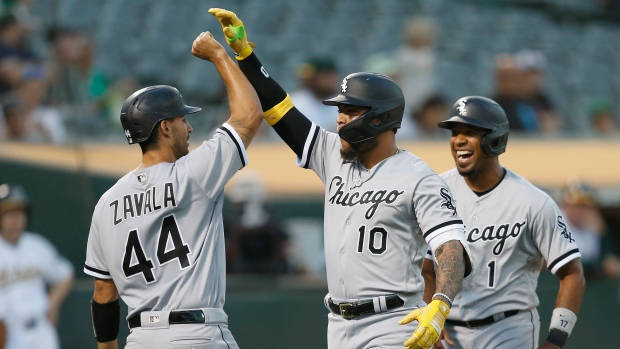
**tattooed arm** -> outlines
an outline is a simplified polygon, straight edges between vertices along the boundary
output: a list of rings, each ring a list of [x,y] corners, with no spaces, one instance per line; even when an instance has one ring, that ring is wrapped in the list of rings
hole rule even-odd
[[[460,289],[465,273],[465,267],[468,262],[465,255],[463,247],[458,240],[451,240],[441,245],[435,252],[437,263],[436,280],[435,293],[439,293],[446,294],[452,301]],[[440,299],[446,301],[440,296],[436,295],[433,299]]]
[[[414,310],[399,321],[401,325],[409,323],[413,321],[418,321],[418,325],[413,333],[404,343],[405,348],[409,349],[416,348],[427,348],[433,346],[439,338],[442,332],[445,320],[448,316],[452,301],[460,289],[465,274],[467,259],[460,241],[456,240],[449,240],[438,247],[435,251],[436,259],[438,263],[436,283],[436,292],[427,306],[420,308]]]

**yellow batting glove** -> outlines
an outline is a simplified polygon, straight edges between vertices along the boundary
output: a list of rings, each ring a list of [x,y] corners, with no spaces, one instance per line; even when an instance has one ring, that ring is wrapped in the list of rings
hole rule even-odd
[[[450,306],[443,301],[435,299],[430,302],[427,306],[416,309],[411,312],[399,321],[401,325],[409,323],[415,320],[418,320],[418,325],[413,333],[404,343],[404,347],[410,349],[426,349],[432,347],[438,340],[446,319],[450,310]]]
[[[253,42],[248,42],[247,37],[243,23],[234,12],[218,8],[210,8],[208,12],[214,16],[220,22],[228,44],[236,54],[237,60],[243,60],[252,53],[255,46]]]

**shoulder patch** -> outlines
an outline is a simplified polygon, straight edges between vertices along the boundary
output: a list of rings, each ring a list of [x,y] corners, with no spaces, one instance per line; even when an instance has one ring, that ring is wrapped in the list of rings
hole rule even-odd
[[[453,211],[453,215],[456,216],[457,212],[456,213],[456,208],[450,193],[448,189],[444,187],[443,187],[441,188],[440,189],[440,196],[445,200],[441,203],[440,207],[444,207],[448,209]]]
[[[560,214],[557,218],[557,223],[558,227],[561,229],[560,235],[571,243],[575,242],[574,238],[572,238],[572,234],[571,233],[568,229],[563,217]]]

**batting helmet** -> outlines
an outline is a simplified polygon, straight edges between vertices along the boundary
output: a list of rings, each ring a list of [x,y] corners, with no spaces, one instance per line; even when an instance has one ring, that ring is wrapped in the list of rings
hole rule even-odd
[[[27,195],[23,187],[13,184],[9,184],[5,183],[0,185],[0,214],[10,210],[17,209],[28,209],[29,204]]]
[[[176,88],[166,85],[148,86],[135,92],[127,98],[121,110],[120,120],[129,144],[139,143],[147,140],[150,136],[153,130],[159,121],[197,112],[202,108],[185,105],[180,93]]]
[[[464,124],[486,130],[487,132],[483,137],[481,143],[482,149],[486,154],[496,156],[504,152],[507,144],[509,128],[508,120],[504,111],[500,105],[491,99],[479,96],[468,96],[460,98],[456,101],[450,110],[448,119],[440,122],[437,126],[447,129],[451,129],[458,125]]]
[[[404,111],[405,100],[401,89],[393,80],[386,76],[374,73],[358,72],[349,75],[342,81],[340,94],[322,102],[329,106],[350,105],[370,108],[369,110],[353,121],[341,127],[339,131],[340,137],[352,144],[359,143],[375,137],[384,131],[400,127]]]

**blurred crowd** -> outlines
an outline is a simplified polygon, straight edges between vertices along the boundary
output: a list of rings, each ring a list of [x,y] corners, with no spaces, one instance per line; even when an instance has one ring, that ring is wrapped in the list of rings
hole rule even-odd
[[[0,16],[0,140],[61,144],[69,141],[75,136],[67,133],[68,124],[80,129],[96,130],[118,117],[117,112],[126,94],[137,85],[131,81],[110,82],[95,66],[96,52],[91,38],[84,32],[75,28],[56,26],[42,29],[40,21],[29,12],[30,1],[5,1]],[[45,32],[45,42],[36,46],[30,34],[36,30]]]
[[[115,130],[118,123],[118,110],[126,94],[137,88],[140,83],[130,76],[119,81],[106,76],[98,67],[95,41],[84,30],[56,25],[44,27],[41,21],[31,13],[32,0],[4,0],[0,14],[0,140],[58,143],[65,143],[82,134],[101,133],[101,130]],[[514,52],[503,52],[489,60],[488,70],[492,70],[493,81],[489,91],[460,91],[459,95],[468,94],[481,94],[497,100],[507,112],[512,130],[523,135],[555,135],[567,132],[573,135],[601,137],[616,137],[620,131],[616,102],[599,97],[584,101],[589,129],[574,130],[566,121],[574,116],[561,114],[555,106],[563,101],[554,101],[545,87],[548,81],[564,78],[549,75],[547,58],[539,51],[525,49]],[[361,69],[385,74],[397,80],[403,89],[406,100],[406,115],[398,136],[402,140],[433,138],[442,134],[435,125],[443,118],[453,98],[451,89],[438,83],[438,43],[441,33],[437,24],[430,17],[414,17],[405,21],[402,28],[402,42],[391,52],[378,52],[368,57],[360,57]],[[318,124],[329,130],[335,130],[335,109],[323,105],[321,101],[337,92],[342,78],[352,72],[339,70],[337,56],[321,55],[309,55],[293,74],[297,76],[298,86],[292,98],[298,108]],[[265,127],[262,139],[274,138],[273,132]],[[32,37],[34,32],[39,33],[44,33],[44,42],[39,42]],[[461,69],[468,69],[467,63]],[[223,104],[223,100],[213,102]]]
[[[586,106],[590,130],[569,130],[565,122],[565,117],[555,108],[555,103],[545,89],[545,80],[551,78],[546,73],[547,60],[540,51],[524,49],[516,52],[501,53],[494,57],[494,64],[488,68],[493,70],[493,91],[470,91],[470,94],[482,94],[497,101],[507,113],[511,130],[520,135],[555,135],[568,131],[571,135],[602,137],[618,136],[620,130],[612,102],[604,99],[592,99]],[[444,135],[435,125],[444,118],[451,103],[443,89],[437,84],[435,43],[440,32],[431,18],[415,17],[405,22],[403,30],[404,41],[394,52],[378,53],[365,59],[363,69],[387,75],[398,81],[404,92],[406,101],[405,116],[397,137],[402,140],[426,139]],[[298,71],[299,89],[292,97],[297,107],[319,125],[330,130],[335,130],[335,111],[323,106],[321,101],[331,94],[337,93],[339,80],[345,73],[337,70],[337,62],[331,57],[311,57]]]

